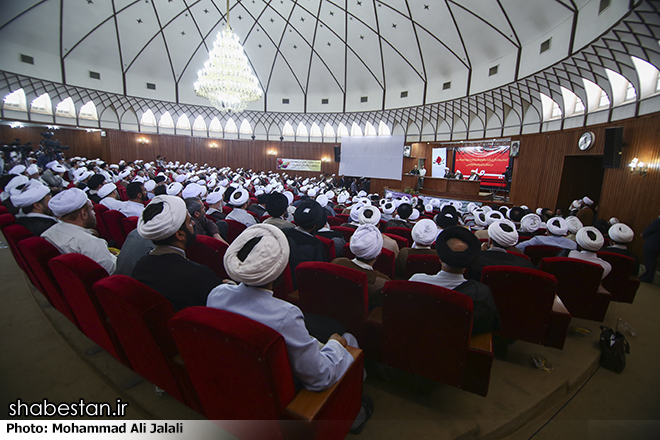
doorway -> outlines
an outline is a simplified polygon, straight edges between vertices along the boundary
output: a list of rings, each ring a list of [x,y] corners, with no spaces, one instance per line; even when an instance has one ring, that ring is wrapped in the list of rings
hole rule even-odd
[[[565,217],[568,213],[568,209],[573,200],[577,199],[581,199],[585,196],[589,196],[594,202],[594,208],[598,206],[600,197],[604,173],[602,156],[565,156],[564,161],[556,207],[561,208]]]

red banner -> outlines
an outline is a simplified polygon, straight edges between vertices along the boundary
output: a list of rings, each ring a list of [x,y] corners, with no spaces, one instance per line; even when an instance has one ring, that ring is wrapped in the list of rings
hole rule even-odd
[[[476,170],[480,174],[484,171],[486,172],[481,177],[482,185],[502,187],[506,185],[503,175],[509,163],[509,146],[460,147],[456,149],[456,153],[454,165],[454,170],[460,170],[466,180],[470,175],[472,170]]]

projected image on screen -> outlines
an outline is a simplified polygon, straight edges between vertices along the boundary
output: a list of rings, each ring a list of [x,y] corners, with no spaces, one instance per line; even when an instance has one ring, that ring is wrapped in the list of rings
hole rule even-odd
[[[501,187],[506,187],[506,182],[503,176],[509,162],[509,145],[504,146],[490,146],[462,147],[456,148],[456,153],[454,165],[454,170],[460,170],[467,179],[470,175],[471,170],[486,171],[480,178],[482,186]]]
[[[341,160],[339,170],[339,175],[387,179],[401,180],[402,176],[404,136],[351,136],[342,138],[341,149]]]

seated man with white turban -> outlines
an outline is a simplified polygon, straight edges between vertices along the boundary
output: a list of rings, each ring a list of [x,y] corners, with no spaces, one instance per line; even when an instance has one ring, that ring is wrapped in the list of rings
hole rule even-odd
[[[10,196],[13,205],[21,209],[23,216],[16,217],[16,224],[20,225],[26,228],[36,236],[40,236],[45,231],[57,223],[57,219],[53,216],[48,204],[51,198],[50,193],[50,188],[44,185],[39,180],[31,180],[27,183],[19,186],[14,189],[14,194]]]
[[[577,244],[579,245],[579,250],[572,250],[568,255],[569,258],[581,259],[602,266],[604,271],[601,279],[605,278],[612,270],[610,263],[598,257],[596,253],[598,251],[603,247],[604,239],[599,230],[592,226],[586,226],[580,229],[576,235]]]
[[[603,251],[617,253],[632,258],[635,262],[635,264],[632,275],[637,276],[639,272],[639,264],[640,266],[639,258],[636,254],[627,248],[627,244],[631,242],[634,238],[634,232],[628,225],[621,223],[615,223],[609,229],[608,234],[610,238],[615,244],[602,249]]]
[[[500,265],[522,267],[534,269],[534,267],[530,260],[522,256],[514,255],[507,252],[507,249],[515,246],[518,240],[519,236],[514,224],[508,220],[499,220],[492,223],[488,228],[489,239],[486,250],[482,250],[477,261],[469,267],[469,278],[477,281],[481,281],[482,271],[483,267],[489,266]]]
[[[163,195],[154,197],[139,218],[137,230],[141,237],[152,241],[155,246],[154,250],[139,260],[133,269],[132,277],[157,291],[172,303],[174,310],[178,311],[189,306],[205,306],[209,292],[222,282],[210,268],[187,260],[184,247],[195,242],[196,236],[194,232],[191,218],[184,201],[180,197]]]
[[[355,212],[357,212],[357,226],[352,226],[356,229],[362,225],[372,225],[379,229],[381,217],[381,212],[377,207],[372,205],[362,206],[359,204],[361,208]],[[383,243],[383,247],[395,253],[395,258],[397,258],[400,251],[398,243],[395,240],[388,236],[383,234],[382,237]]]
[[[87,197],[85,192],[77,188],[72,188],[62,191],[51,198],[48,204],[50,209],[61,221],[43,232],[42,236],[54,245],[62,253],[80,253],[95,261],[107,271],[109,275],[114,274],[116,267],[116,257],[108,249],[106,241],[93,235],[90,230],[96,227],[97,220],[93,208],[93,204]]]
[[[350,250],[357,257],[351,260],[345,257],[337,258],[331,263],[354,269],[367,274],[368,289],[369,295],[369,311],[382,304],[382,291],[384,286],[387,281],[392,281],[389,277],[374,269],[373,266],[381,252],[383,243],[381,233],[374,225],[364,225],[359,227],[351,237],[350,242]]]
[[[576,241],[576,235],[579,230],[584,226],[578,218],[574,216],[568,216],[566,219],[568,227],[568,231],[567,238],[573,241]]]
[[[222,209],[224,191],[219,186],[219,190],[213,191],[206,197],[206,201],[209,205],[209,209],[206,211],[206,215],[208,215],[212,217],[214,221],[224,220],[226,216],[223,212]]]
[[[479,239],[488,239],[489,237],[488,229],[490,225],[496,221],[504,220],[504,215],[500,212],[495,210],[491,210],[491,211],[479,213],[478,215],[475,215],[475,221],[479,220],[480,222],[483,218],[484,223],[476,222],[482,226],[486,228],[475,231],[475,236]]]
[[[244,187],[239,187],[229,194],[228,205],[234,209],[226,216],[225,220],[233,220],[242,223],[247,227],[257,224],[256,218],[246,211],[250,201],[248,192]]]
[[[467,229],[458,226],[445,229],[436,239],[436,251],[442,263],[442,270],[435,275],[416,274],[411,277],[410,281],[422,282],[450,289],[469,296],[473,302],[473,324],[472,335],[476,334],[496,331],[500,329],[500,319],[489,287],[479,282],[465,279],[463,275],[465,269],[475,263],[479,257],[481,245],[479,240]]]
[[[126,202],[124,202],[119,199],[119,195],[116,184],[112,183],[108,183],[99,188],[98,195],[101,199],[100,204],[105,206],[111,210],[116,210],[120,211],[120,208],[122,208]]]
[[[526,246],[537,245],[555,246],[564,249],[573,250],[577,249],[576,242],[565,237],[568,231],[568,224],[567,220],[560,217],[555,217],[548,220],[546,224],[548,235],[542,236],[541,235],[535,236],[528,240],[521,242],[515,247],[523,253]]]
[[[423,219],[416,223],[411,232],[413,240],[412,248],[405,247],[401,249],[397,257],[395,267],[397,276],[405,277],[406,273],[406,263],[409,255],[418,255],[423,254],[432,255],[436,255],[436,251],[430,247],[434,243],[439,232],[435,222],[429,219]]]
[[[312,261],[320,261],[327,262],[326,252],[324,246],[319,239],[315,237],[316,232],[326,224],[327,220],[326,212],[314,199],[306,199],[297,207],[294,215],[294,219],[297,226],[294,228],[288,228],[283,230],[288,242],[290,250],[289,255],[289,262],[294,288],[297,288],[295,269],[301,262]]]
[[[592,208],[594,201],[586,195],[582,200],[582,205],[580,210],[575,214],[585,226],[590,226],[593,224],[594,216],[594,212]]]

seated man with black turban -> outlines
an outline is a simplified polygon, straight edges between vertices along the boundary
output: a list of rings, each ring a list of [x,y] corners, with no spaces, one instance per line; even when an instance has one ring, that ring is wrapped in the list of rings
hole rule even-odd
[[[319,239],[315,237],[316,232],[325,225],[327,218],[326,212],[315,200],[307,199],[302,202],[296,209],[294,216],[296,227],[284,229],[283,231],[287,238],[290,250],[289,257],[289,262],[294,288],[297,288],[295,269],[301,262],[312,261],[320,261],[327,262],[325,248]]]
[[[492,223],[488,228],[489,240],[487,245],[489,249],[481,251],[478,260],[469,267],[469,278],[476,281],[481,281],[482,271],[483,267],[490,266],[499,265],[523,267],[533,269],[534,267],[530,260],[522,256],[514,255],[507,252],[507,249],[515,246],[518,240],[518,233],[513,223],[508,220],[500,220]]]
[[[445,229],[436,239],[436,250],[442,263],[442,270],[435,275],[416,274],[411,277],[410,281],[422,282],[450,289],[468,296],[473,300],[473,325],[472,334],[476,334],[496,331],[500,329],[500,319],[489,287],[479,282],[465,279],[463,275],[465,269],[476,262],[480,254],[480,241],[467,229],[458,226]]]
[[[262,223],[269,224],[277,227],[282,230],[296,227],[293,224],[284,218],[286,212],[289,204],[286,195],[279,193],[273,193],[266,202],[267,213],[271,216]]]
[[[411,215],[413,211],[412,204],[403,202],[396,208],[397,216],[393,219],[388,221],[386,225],[387,228],[392,227],[404,227],[412,230],[413,225],[407,221]]]
[[[388,276],[374,269],[373,266],[380,254],[383,246],[383,241],[381,233],[375,225],[361,225],[352,235],[350,241],[350,250],[357,257],[351,260],[345,257],[337,258],[331,263],[354,269],[367,274],[368,289],[369,297],[369,310],[382,305],[382,291],[386,282],[391,280]]]
[[[138,261],[133,270],[132,277],[157,291],[172,303],[174,310],[178,311],[189,306],[205,306],[209,292],[221,282],[210,268],[190,261],[186,258],[185,247],[195,242],[196,235],[194,232],[191,217],[186,208],[186,204],[180,197],[164,195],[155,197],[139,217],[137,230],[143,238],[151,240],[156,248]]]

